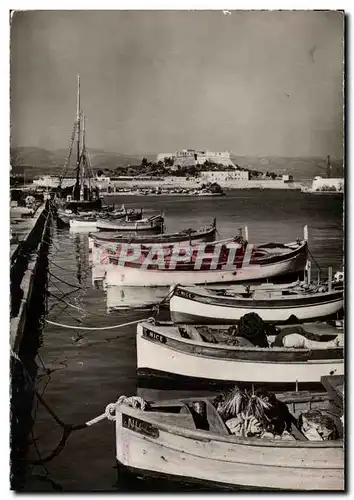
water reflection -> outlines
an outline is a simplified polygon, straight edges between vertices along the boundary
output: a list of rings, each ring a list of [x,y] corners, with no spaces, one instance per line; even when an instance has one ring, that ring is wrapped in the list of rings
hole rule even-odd
[[[317,197],[311,198],[295,192],[272,193],[262,192],[232,192],[221,200],[168,197],[144,197],[144,210],[165,211],[169,233],[188,227],[198,227],[208,224],[216,215],[219,238],[225,238],[236,233],[236,229],[247,224],[251,241],[263,244],[270,240],[282,242],[292,241],[303,234],[303,225],[309,224],[310,249],[322,269],[332,266],[334,273],[342,264],[342,204]],[[86,421],[102,413],[106,405],[124,394],[128,396],[136,394],[137,386],[136,361],[136,325],[115,330],[79,332],[84,338],[78,343],[76,331],[46,324],[43,334],[43,344],[40,349],[40,354],[46,367],[53,368],[51,380],[46,388],[45,397],[53,406],[64,422],[75,423]],[[129,305],[151,304],[167,295],[169,289],[107,287],[104,264],[94,261],[95,256],[88,253],[88,232],[73,233],[65,229],[55,231],[50,252],[50,292],[62,300],[49,295],[49,319],[65,324],[99,327],[115,325],[149,317],[152,311],[128,310]],[[89,429],[72,434],[63,452],[47,465],[51,479],[62,486],[64,491],[112,491],[116,472],[112,467],[115,462],[114,425],[104,422]],[[60,437],[60,430],[40,405],[36,413],[35,435],[40,452],[44,454],[54,449]],[[33,469],[33,477],[30,470],[24,481],[26,491],[53,491],[54,485],[38,476],[46,475],[42,471]],[[142,197],[129,197],[130,208],[141,208]],[[33,444],[30,456],[37,458]],[[106,343],[106,336],[115,339]]]
[[[147,308],[160,303],[168,294],[169,290],[169,287],[129,287],[109,286],[105,286],[107,309],[107,313],[111,313],[115,310],[135,308]]]

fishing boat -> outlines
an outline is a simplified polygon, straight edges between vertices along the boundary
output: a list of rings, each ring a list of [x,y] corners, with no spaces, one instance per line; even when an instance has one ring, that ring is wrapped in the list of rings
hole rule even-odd
[[[115,420],[117,466],[120,486],[135,484],[129,481],[132,476],[143,482],[149,481],[143,490],[148,491],[152,480],[167,480],[170,485],[174,482],[220,490],[237,491],[241,490],[344,491],[344,452],[342,415],[343,411],[343,377],[328,377],[337,381],[336,389],[341,405],[337,405],[328,392],[286,392],[275,395],[267,392],[245,393],[237,388],[223,399],[196,397],[154,402],[146,401],[135,396],[128,398],[123,396],[114,404],[107,407],[106,412],[111,420]]]
[[[128,243],[131,244],[142,244],[147,246],[156,245],[156,244],[169,246],[172,244],[177,243],[182,245],[195,244],[214,240],[216,232],[216,218],[211,225],[197,229],[189,228],[173,233],[167,233],[155,235],[134,235],[134,236],[122,234],[102,233],[92,235],[91,250],[94,245],[109,245],[109,248],[114,249],[116,244]]]
[[[84,229],[88,231],[93,231],[97,229],[96,226],[97,217],[95,216],[91,216],[79,215],[81,216],[76,216],[69,219],[69,223],[71,231],[72,230],[80,230]]]
[[[127,210],[123,204],[121,210],[95,212],[90,214],[72,214],[69,218],[69,223],[72,230],[80,229],[85,229],[89,231],[93,231],[97,230],[97,220],[104,220],[109,223],[111,222],[115,223],[118,219],[120,222],[123,218],[126,221],[136,221],[142,219],[142,208],[140,211],[132,210]]]
[[[176,245],[169,254],[163,249],[152,248],[150,253],[134,252],[128,257],[124,249],[124,260],[120,254],[115,260],[116,264],[107,270],[106,280],[108,285],[141,286],[170,286],[179,284],[184,285],[219,283],[230,283],[242,281],[263,280],[277,276],[289,274],[297,275],[303,274],[307,259],[308,246],[306,236],[303,240],[286,244],[270,243],[258,246],[249,244],[247,240],[234,240],[228,244],[215,242],[205,245],[197,245],[180,249]]]
[[[164,218],[162,215],[156,215],[150,217],[139,220],[133,221],[125,220],[127,221],[121,221],[107,220],[99,218],[97,220],[96,226],[98,230],[103,231],[118,231],[137,232],[141,231],[150,232],[163,232]]]
[[[239,329],[220,325],[177,325],[165,323],[142,322],[137,325],[137,370],[139,386],[154,389],[183,390],[213,390],[238,383],[244,385],[255,384],[280,389],[300,387],[305,388],[318,388],[321,376],[333,374],[340,375],[344,374],[344,357],[343,353],[344,339],[343,330],[324,323],[308,323],[284,326],[279,325],[268,330],[254,320],[246,317]]]
[[[266,322],[279,323],[288,321],[292,316],[301,321],[306,321],[325,318],[333,315],[342,309],[344,301],[343,290],[332,290],[330,285],[325,291],[324,286],[317,286],[308,287],[288,288],[276,290],[265,290],[261,288],[237,293],[212,291],[205,288],[175,286],[170,299],[170,307],[171,319],[176,323],[221,324],[228,324],[237,323],[246,313],[255,312]]]
[[[59,185],[56,189],[55,204],[58,211],[57,214],[60,221],[65,224],[69,224],[68,214],[73,213],[89,212],[101,209],[102,205],[98,187],[94,180],[92,168],[90,161],[89,155],[86,149],[85,136],[85,118],[81,110],[80,97],[80,78],[78,75],[77,82],[77,103],[76,120],[74,124],[69,150],[59,181]],[[66,178],[74,145],[76,137],[76,173],[74,179]]]

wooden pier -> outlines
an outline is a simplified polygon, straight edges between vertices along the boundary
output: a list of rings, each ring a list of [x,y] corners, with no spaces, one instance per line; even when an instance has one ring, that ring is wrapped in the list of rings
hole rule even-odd
[[[33,217],[26,219],[11,227],[16,236],[16,243],[10,245],[10,289],[11,301],[10,324],[10,343],[12,352],[17,354],[22,337],[32,293],[33,285],[39,265],[41,253],[44,247],[47,247],[51,220],[50,200],[48,200],[38,208]]]

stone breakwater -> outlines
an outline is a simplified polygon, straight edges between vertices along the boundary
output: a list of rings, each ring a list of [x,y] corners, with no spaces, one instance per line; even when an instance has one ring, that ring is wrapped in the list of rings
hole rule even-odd
[[[168,178],[150,179],[140,179],[136,178],[132,180],[112,180],[108,182],[99,182],[100,189],[104,193],[112,193],[124,190],[129,191],[137,191],[147,189],[159,189],[172,192],[177,189],[194,190],[199,189],[205,181],[195,178],[167,177]],[[287,190],[300,190],[302,184],[297,182],[285,182],[282,180],[228,180],[222,181],[218,180],[218,184],[225,190],[230,189],[259,189],[264,190],[268,189]]]

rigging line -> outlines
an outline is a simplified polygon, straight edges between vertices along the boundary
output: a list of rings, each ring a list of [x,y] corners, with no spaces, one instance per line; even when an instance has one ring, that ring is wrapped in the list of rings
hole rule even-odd
[[[65,284],[74,288],[82,289],[83,290],[87,290],[88,287],[84,287],[71,284],[60,278],[52,273],[53,272],[48,271],[49,274],[56,279],[64,284]]]
[[[63,292],[54,281],[49,278],[49,284],[50,284],[54,285],[59,292],[63,294],[63,297],[68,295],[72,293],[76,293],[76,292],[80,291],[80,287],[77,287],[76,289],[69,291],[71,292],[63,293]],[[47,293],[53,293],[48,290],[47,289]]]
[[[49,320],[45,320],[47,323],[64,328],[68,329],[81,330],[97,331],[113,329],[118,329],[127,326],[131,325],[136,324],[143,321],[148,321],[148,318],[144,318],[146,319],[142,319],[136,320],[122,324],[115,325],[103,327],[86,327],[80,326],[70,325],[54,322]]]
[[[73,290],[69,292],[64,294],[60,288],[53,282],[50,282],[50,284],[54,285],[59,292],[62,293],[62,297],[65,297],[73,293],[75,293],[79,291],[77,290]],[[53,309],[55,305],[58,305],[55,303],[53,303],[48,311],[49,313],[51,309]],[[48,290],[47,293],[48,294],[53,293]]]
[[[63,313],[68,315],[69,316],[74,318],[75,320],[76,318],[66,311],[66,310],[68,306],[66,305],[58,311],[53,319],[55,319]],[[48,316],[51,311],[57,306],[58,306],[58,303],[53,303],[48,310],[46,316]],[[45,323],[45,318],[43,320]],[[59,289],[58,289],[59,291],[61,290]]]
[[[308,251],[311,257],[318,268],[320,272],[321,274],[322,272],[322,271],[321,267],[320,267],[315,259],[312,254],[309,248],[308,247]]]
[[[66,306],[56,313],[54,318],[52,319],[55,319],[63,314],[65,314],[76,321],[80,322],[78,323],[83,323],[83,321],[77,318],[71,314],[67,311],[66,310],[68,306],[66,304]],[[48,322],[46,321],[48,320],[44,319],[45,322]]]
[[[63,249],[61,248],[59,248],[59,244],[62,247],[64,247],[64,250],[73,246],[73,244],[72,240],[64,241],[62,239],[58,239],[58,237],[55,241],[53,237],[49,240],[51,241],[45,240],[46,243],[51,244],[53,245],[55,249],[59,251]]]
[[[102,315],[91,311],[87,311],[86,309],[79,307],[67,302],[62,298],[57,296],[51,292],[47,292],[51,295],[58,300],[63,302],[68,305],[68,306],[78,310],[85,313],[85,314],[92,315],[102,318],[107,318],[107,315]]]
[[[43,398],[44,396],[44,394],[49,384],[49,383],[51,379],[49,374],[48,377],[46,381],[42,391],[41,394]],[[37,397],[36,404],[34,411],[33,421],[35,422],[37,417],[37,413],[39,406],[39,401]]]
[[[62,291],[56,284],[52,283],[53,284],[54,284],[60,293],[63,293],[62,297],[63,298],[68,296],[78,291],[80,289],[76,290],[71,290],[68,292],[64,293]],[[50,293],[48,289],[47,291],[47,294],[51,293],[51,291]]]
[[[50,264],[52,264],[56,267],[57,267],[62,270],[67,272],[72,270],[65,268],[54,262],[54,260],[50,259],[49,260]],[[74,267],[73,272],[75,269]]]
[[[15,359],[20,362],[25,378],[27,378],[32,386],[33,390],[37,397],[39,401],[44,407],[53,419],[63,430],[62,436],[60,440],[55,449],[46,456],[46,457],[31,461],[32,465],[42,465],[47,462],[58,456],[64,447],[70,435],[74,431],[79,430],[90,427],[92,425],[106,418],[105,414],[99,416],[94,419],[87,422],[75,425],[69,424],[64,423],[56,414],[52,408],[48,405],[44,399],[40,394],[36,388],[34,383],[22,361],[17,354],[11,351],[11,356]]]

